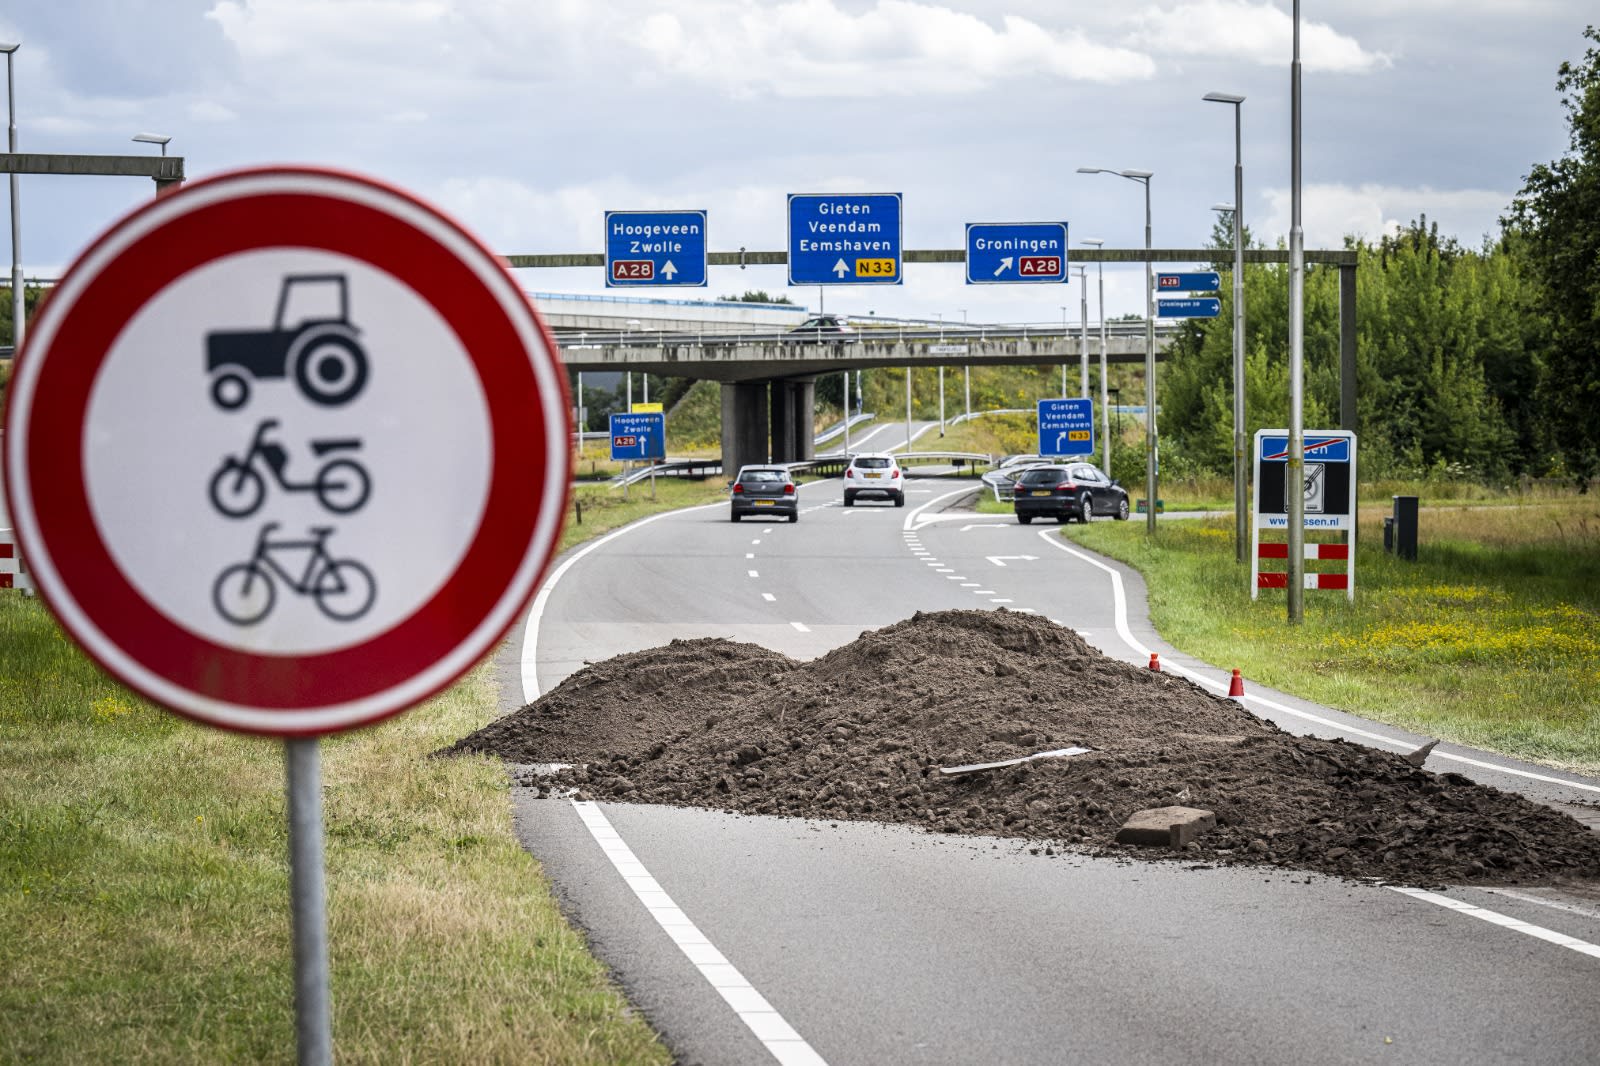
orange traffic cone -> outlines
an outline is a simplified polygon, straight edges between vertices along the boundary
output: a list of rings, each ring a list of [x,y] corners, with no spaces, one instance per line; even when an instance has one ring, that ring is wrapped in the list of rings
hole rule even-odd
[[[1153,651],[1150,656],[1150,660],[1148,668],[1153,671],[1160,672],[1161,670],[1158,654]]]
[[[1232,670],[1232,674],[1228,693],[1228,697],[1242,703],[1244,696],[1244,688],[1240,671],[1238,668]]]

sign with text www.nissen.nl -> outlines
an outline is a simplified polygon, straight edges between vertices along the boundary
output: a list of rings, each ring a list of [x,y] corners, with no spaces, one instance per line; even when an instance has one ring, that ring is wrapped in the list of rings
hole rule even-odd
[[[788,261],[790,285],[902,284],[903,276],[901,193],[887,194],[790,194],[788,202]]]

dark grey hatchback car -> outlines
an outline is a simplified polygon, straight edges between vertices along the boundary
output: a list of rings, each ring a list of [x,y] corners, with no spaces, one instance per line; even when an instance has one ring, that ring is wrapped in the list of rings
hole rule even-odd
[[[798,521],[798,488],[787,469],[780,466],[746,466],[741,468],[730,486],[730,519],[736,523],[743,516],[755,514],[773,514],[786,516],[789,523]]]
[[[1095,466],[1084,462],[1033,467],[1024,471],[1017,478],[1013,492],[1014,511],[1019,523],[1028,525],[1034,517],[1052,517],[1060,524],[1074,518],[1086,524],[1094,514],[1109,515],[1119,520],[1128,520],[1130,507],[1127,492]]]

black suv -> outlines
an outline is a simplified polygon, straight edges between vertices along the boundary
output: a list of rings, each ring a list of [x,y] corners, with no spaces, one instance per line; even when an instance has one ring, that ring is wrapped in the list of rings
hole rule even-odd
[[[1085,463],[1068,463],[1033,467],[1019,474],[1013,489],[1013,505],[1018,523],[1027,524],[1035,517],[1053,517],[1059,523],[1065,523],[1073,517],[1086,524],[1094,514],[1109,515],[1119,520],[1128,520],[1130,510],[1127,492],[1095,466]]]

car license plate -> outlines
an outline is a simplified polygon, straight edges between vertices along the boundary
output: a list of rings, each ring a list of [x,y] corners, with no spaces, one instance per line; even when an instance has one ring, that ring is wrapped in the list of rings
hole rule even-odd
[[[1047,496],[1051,495],[1051,490],[1041,490],[1037,489],[1032,491],[1032,496]]]
[[[775,501],[769,500],[757,500],[753,502],[757,507],[766,506],[773,506]]]
[[[869,472],[864,475],[870,479],[874,479],[881,478],[881,473]]]

